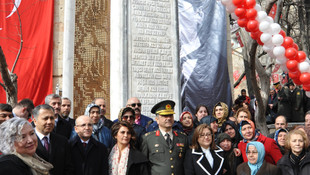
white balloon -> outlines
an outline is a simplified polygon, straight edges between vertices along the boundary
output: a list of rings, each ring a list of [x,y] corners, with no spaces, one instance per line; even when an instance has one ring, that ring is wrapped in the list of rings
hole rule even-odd
[[[263,50],[269,54],[270,50],[272,52],[273,51],[273,47],[269,47],[269,46],[264,44],[262,48],[263,48]],[[274,54],[273,53],[273,55],[274,55]]]
[[[269,31],[270,29],[270,23],[266,21],[262,21],[259,25],[259,29],[260,31],[265,33]]]
[[[232,19],[237,20],[238,18],[235,14],[234,12],[232,13],[231,14]]]
[[[229,4],[231,4],[232,1],[230,0],[221,0],[222,4],[226,6]]]
[[[227,12],[232,13],[235,11],[236,7],[231,3],[232,4],[228,4],[226,7]]]
[[[254,8],[257,12],[261,11],[261,6],[258,4],[256,4]]]
[[[282,35],[278,34],[274,34],[276,35],[273,35],[272,39],[272,43],[277,46],[279,46],[283,43],[283,39],[284,40]]]
[[[304,62],[299,63],[298,66],[299,69],[301,73],[306,72],[310,71],[309,70],[309,66],[310,67],[309,63],[304,61]]]
[[[262,35],[261,33],[260,39],[263,43],[267,43],[272,37],[272,35],[268,33],[263,33]]]
[[[286,64],[287,60],[285,57],[277,57],[276,60],[277,64]]]
[[[286,64],[281,64],[280,67],[281,68],[283,72],[288,72],[288,70],[286,66]]]
[[[278,34],[281,30],[281,26],[280,25],[276,23],[272,23],[271,25],[270,23],[271,34],[273,35]]]
[[[257,14],[256,20],[260,22],[264,21],[267,16],[267,13],[264,11],[258,11]]]
[[[271,57],[269,58],[276,59],[276,57],[273,53],[272,50],[268,51],[267,54]]]
[[[285,48],[282,46],[276,46],[275,48],[274,46],[273,53],[276,57],[286,57],[284,56],[285,54]]]
[[[306,91],[306,96],[310,98],[310,91]]]
[[[272,17],[268,16],[267,15],[266,19],[270,24],[274,23],[274,21]]]

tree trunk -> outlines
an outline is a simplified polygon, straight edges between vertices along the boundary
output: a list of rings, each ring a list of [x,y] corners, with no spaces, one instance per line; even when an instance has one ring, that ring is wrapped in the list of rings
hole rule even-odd
[[[17,78],[16,74],[10,73],[8,69],[5,57],[2,49],[0,45],[0,70],[2,79],[4,83],[2,85],[6,92],[7,103],[13,106],[17,103]]]

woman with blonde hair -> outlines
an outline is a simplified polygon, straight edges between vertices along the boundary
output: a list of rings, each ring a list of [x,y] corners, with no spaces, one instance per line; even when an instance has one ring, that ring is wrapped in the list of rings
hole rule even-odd
[[[247,119],[252,120],[251,114],[249,110],[247,108],[241,107],[243,108],[239,108],[236,113],[235,116],[235,117],[237,120],[238,125],[242,120]]]
[[[285,145],[286,149],[290,151],[282,157],[278,162],[277,166],[281,169],[282,173],[282,174],[289,175],[308,175],[310,172],[310,155],[308,151],[307,153],[307,149],[309,145],[309,141],[306,134],[302,131],[297,129],[290,131],[287,137]]]
[[[220,128],[224,122],[225,122],[227,117],[228,117],[228,112],[229,112],[227,104],[226,104],[222,102],[219,102],[214,106],[212,115],[218,120],[218,124]]]

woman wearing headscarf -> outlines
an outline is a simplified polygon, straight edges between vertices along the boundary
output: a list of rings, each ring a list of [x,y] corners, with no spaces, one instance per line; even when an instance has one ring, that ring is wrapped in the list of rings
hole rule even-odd
[[[265,149],[265,160],[270,163],[276,165],[279,159],[280,160],[282,156],[282,155],[279,148],[274,140],[263,135],[255,130],[255,126],[253,122],[250,120],[246,119],[240,122],[240,131],[239,129],[240,134],[243,138],[243,139],[238,145],[238,147],[241,151],[244,162],[248,161],[246,154],[246,146],[247,144],[253,142],[251,141],[256,141],[260,142],[264,145]]]
[[[309,145],[309,141],[306,134],[302,131],[298,130],[291,130],[288,135],[285,146],[289,151],[289,152],[282,157],[278,162],[277,166],[281,169],[282,173],[282,174],[289,175],[306,175],[310,174],[310,153],[306,151]]]
[[[190,112],[189,111],[185,111],[180,115],[180,119],[179,120],[182,126],[183,130],[184,131],[186,135],[191,135],[191,132],[192,134],[194,130],[193,125],[193,118]]]
[[[0,150],[3,154],[0,159],[0,174],[7,175],[5,174],[16,175],[49,175],[49,170],[53,168],[52,164],[47,162],[41,158],[35,153],[38,144],[37,137],[34,130],[31,125],[26,119],[15,117],[11,119],[4,122],[0,125]]]
[[[212,115],[216,118],[217,118],[219,127],[221,127],[224,122],[225,122],[228,115],[229,109],[228,111],[228,107],[225,103],[221,102],[219,102],[214,106]]]
[[[248,143],[246,147],[246,155],[248,159],[248,162],[245,162],[241,164],[237,167],[237,175],[281,175],[281,170],[276,166],[269,163],[264,160],[265,154],[265,149],[263,144],[259,142],[255,141]]]
[[[238,130],[236,123],[230,120],[228,120],[224,122],[221,128],[221,132],[224,133],[228,134],[230,137],[232,141],[232,146],[233,148],[237,148],[238,146],[238,144],[242,138],[239,132],[239,128]]]
[[[283,156],[285,153],[285,148],[286,136],[288,132],[286,129],[281,128],[279,129],[275,132],[274,139],[276,142]]]

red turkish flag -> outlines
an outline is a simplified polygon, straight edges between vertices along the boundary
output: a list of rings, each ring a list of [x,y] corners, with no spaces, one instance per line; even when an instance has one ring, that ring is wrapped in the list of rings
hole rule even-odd
[[[35,105],[43,104],[45,96],[52,93],[53,54],[53,24],[54,0],[15,0],[15,5],[17,8],[20,15],[21,25],[19,21],[17,12],[12,0],[1,0],[0,5],[0,46],[2,47],[8,66],[9,70],[11,70],[18,52],[21,40],[20,35],[22,30],[23,47],[15,68],[14,72],[18,77],[17,81],[18,83],[18,100],[26,98],[32,99]],[[0,103],[6,103],[6,97],[4,89],[0,86]],[[3,83],[3,82],[0,76],[0,82]],[[20,31],[20,25],[23,27]]]

